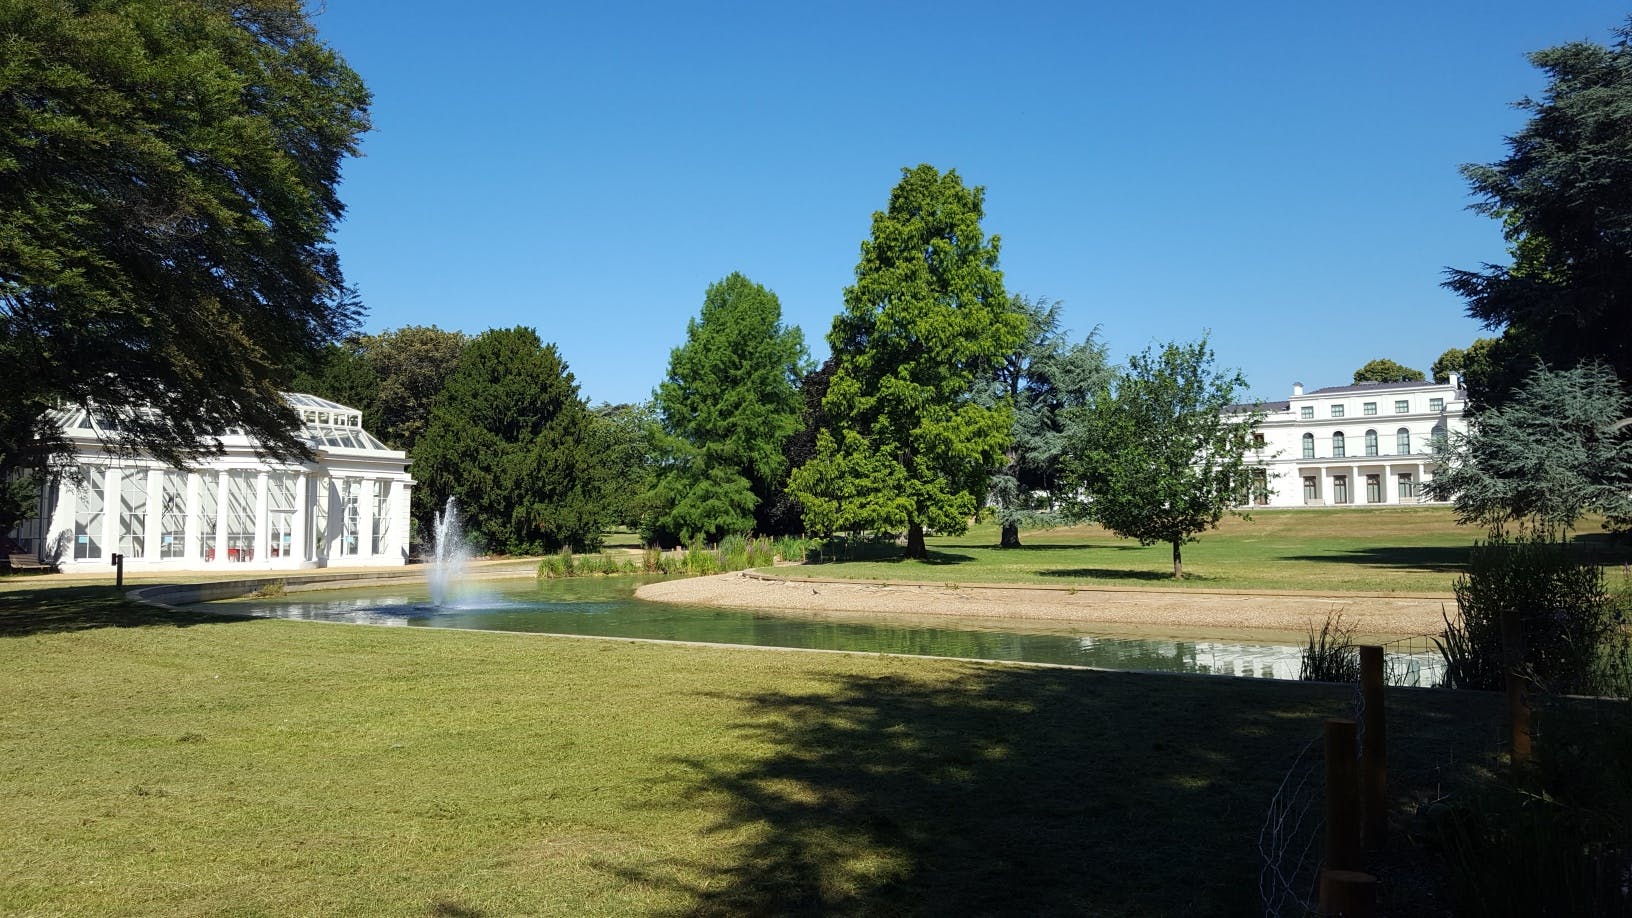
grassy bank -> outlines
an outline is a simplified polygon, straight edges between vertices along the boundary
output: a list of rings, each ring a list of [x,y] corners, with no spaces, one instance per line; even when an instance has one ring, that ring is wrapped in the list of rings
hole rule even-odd
[[[0,839],[0,912],[31,914],[392,914],[396,915],[853,913],[962,912],[1231,915],[1256,911],[1257,833],[1285,769],[1332,715],[1348,712],[1353,690],[1334,686],[1048,670],[903,659],[718,649],[173,615],[128,606],[106,589],[0,582]],[[1391,707],[1391,774],[1400,816],[1479,766],[1499,698],[1402,691]],[[1390,870],[1394,914],[1413,914],[1426,889],[1418,851]]]
[[[997,526],[977,526],[963,536],[929,538],[930,559],[906,562],[892,545],[863,549],[849,559],[812,568],[810,574],[870,580],[914,580],[965,583],[987,582],[1069,585],[1147,585],[1160,587],[1424,593],[1448,593],[1466,562],[1468,548],[1484,531],[1456,524],[1450,510],[1441,508],[1259,510],[1247,521],[1231,518],[1183,549],[1185,580],[1173,581],[1170,546],[1142,547],[1094,525],[1022,533],[1022,548],[999,550]],[[1590,521],[1579,538],[1604,549],[1606,561],[1617,564],[1632,556],[1626,546],[1612,546]]]

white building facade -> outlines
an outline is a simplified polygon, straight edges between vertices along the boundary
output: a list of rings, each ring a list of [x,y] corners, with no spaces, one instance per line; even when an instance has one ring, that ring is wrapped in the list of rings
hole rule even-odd
[[[69,571],[109,567],[113,553],[124,555],[126,570],[260,571],[328,567],[401,565],[407,563],[411,480],[405,452],[389,449],[362,428],[360,411],[310,395],[284,394],[303,420],[303,433],[316,458],[304,463],[278,462],[257,454],[254,441],[236,428],[219,435],[225,454],[200,461],[195,470],[177,470],[155,461],[112,454],[102,445],[109,421],[90,412],[72,411],[63,414],[63,429],[74,446],[80,475],[53,477],[42,488],[37,516],[10,534],[13,547]]]
[[[1255,440],[1258,445],[1248,457],[1268,488],[1269,496],[1255,500],[1255,505],[1276,507],[1406,505],[1429,504],[1422,487],[1433,475],[1435,444],[1466,430],[1466,393],[1457,374],[1449,374],[1449,382],[1372,383],[1322,388],[1307,393],[1296,383],[1290,399],[1256,406],[1267,413],[1256,429]]]

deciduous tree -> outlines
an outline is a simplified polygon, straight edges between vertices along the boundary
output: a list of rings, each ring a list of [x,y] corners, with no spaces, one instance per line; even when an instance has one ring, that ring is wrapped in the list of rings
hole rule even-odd
[[[1171,544],[1174,578],[1183,577],[1181,547],[1216,525],[1226,512],[1247,517],[1241,509],[1263,486],[1247,462],[1255,428],[1264,412],[1230,410],[1245,382],[1239,372],[1219,370],[1206,338],[1194,343],[1170,343],[1134,356],[1113,384],[1074,413],[1068,463],[1086,499],[1076,510],[1124,537],[1138,539],[1142,545]]]
[[[855,283],[845,290],[845,304],[828,337],[836,363],[824,406],[834,430],[818,440],[817,456],[796,472],[789,487],[805,508],[807,528],[813,531],[858,530],[907,531],[907,557],[925,557],[925,528],[946,533],[963,532],[985,493],[988,473],[1000,463],[1014,423],[1010,404],[979,397],[976,389],[989,383],[1003,357],[1016,351],[1025,333],[1025,319],[1010,310],[998,267],[999,239],[982,231],[984,188],[967,188],[956,173],[924,165],[904,170],[885,211],[874,212],[871,237],[863,243]]]
[[[8,374],[0,398],[0,471],[44,461],[28,431],[53,405],[73,404],[120,416],[120,443],[177,464],[217,447],[212,435],[230,426],[246,428],[274,455],[304,455],[296,414],[276,393],[277,369],[353,328],[361,306],[346,290],[330,235],[343,210],[336,192],[342,163],[368,126],[368,93],[359,77],[321,40],[296,0],[110,0],[94,3],[12,0],[0,6],[0,363]]]
[[[1384,358],[1370,361],[1354,372],[1353,380],[1354,384],[1425,381],[1425,377],[1422,371],[1407,367],[1392,360]]]

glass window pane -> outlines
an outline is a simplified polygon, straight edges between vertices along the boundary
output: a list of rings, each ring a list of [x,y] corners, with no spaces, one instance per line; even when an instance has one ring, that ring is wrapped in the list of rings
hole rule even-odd
[[[83,479],[77,491],[74,539],[74,558],[79,561],[102,558],[103,520],[106,509],[105,485],[106,481],[106,469],[99,466],[87,466],[80,469]]]

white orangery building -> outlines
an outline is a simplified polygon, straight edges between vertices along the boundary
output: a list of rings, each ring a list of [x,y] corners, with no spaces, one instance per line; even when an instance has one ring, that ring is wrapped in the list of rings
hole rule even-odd
[[[362,428],[360,411],[309,394],[284,394],[303,420],[303,435],[315,457],[310,462],[281,462],[263,457],[243,430],[230,429],[219,435],[225,453],[203,460],[190,472],[149,460],[119,456],[103,448],[107,419],[79,410],[65,412],[61,423],[77,454],[80,477],[55,476],[42,488],[37,516],[10,535],[16,548],[67,570],[107,568],[114,552],[124,555],[126,570],[258,571],[343,566],[401,565],[407,561],[411,480],[404,452],[390,449]]]
[[[1371,383],[1331,387],[1305,392],[1301,384],[1294,384],[1290,400],[1264,403],[1259,407],[1268,414],[1256,428],[1255,442],[1260,444],[1249,456],[1267,482],[1269,495],[1256,503],[1273,507],[1391,505],[1428,503],[1422,487],[1433,475],[1435,442],[1465,431],[1466,392],[1457,374],[1449,374],[1449,382]]]

